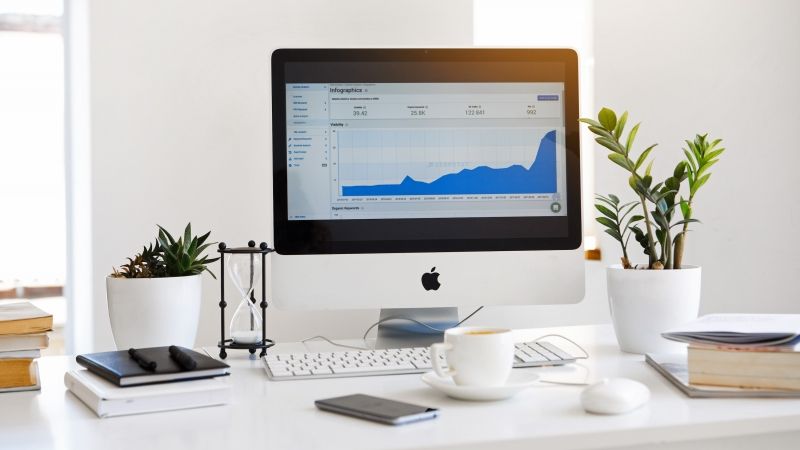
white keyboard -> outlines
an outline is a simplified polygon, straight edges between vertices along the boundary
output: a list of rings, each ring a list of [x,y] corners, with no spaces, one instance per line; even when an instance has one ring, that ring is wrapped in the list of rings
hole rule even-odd
[[[323,378],[367,376],[421,373],[432,370],[428,347],[413,348],[366,350],[352,350],[331,352],[311,353],[267,354],[263,359],[268,378],[275,381]],[[575,362],[576,358],[553,344],[542,341],[516,344],[514,368],[559,365]]]

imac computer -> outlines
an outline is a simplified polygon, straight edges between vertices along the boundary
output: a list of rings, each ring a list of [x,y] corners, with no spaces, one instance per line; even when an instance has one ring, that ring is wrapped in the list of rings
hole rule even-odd
[[[271,270],[273,304],[282,309],[382,308],[381,318],[413,318],[428,326],[403,319],[390,320],[380,325],[379,347],[413,346],[442,337],[435,332],[457,323],[457,307],[574,303],[583,299],[584,283],[581,219],[577,54],[569,49],[279,49],[272,53],[273,212],[275,253]]]

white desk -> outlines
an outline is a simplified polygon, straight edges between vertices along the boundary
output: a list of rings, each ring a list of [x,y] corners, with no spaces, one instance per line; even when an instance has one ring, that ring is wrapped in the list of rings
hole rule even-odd
[[[663,448],[755,448],[764,444],[774,448],[797,448],[800,437],[800,400],[774,399],[688,399],[643,362],[643,357],[619,353],[610,326],[585,326],[519,331],[520,338],[528,340],[550,332],[562,333],[585,346],[592,357],[582,363],[595,378],[622,376],[642,381],[653,391],[650,405],[624,416],[600,416],[583,413],[579,403],[580,387],[545,385],[527,390],[509,401],[493,403],[471,403],[452,400],[426,387],[417,375],[275,382],[268,382],[260,362],[247,360],[245,354],[234,352],[227,360],[234,367],[228,381],[234,385],[234,405],[106,419],[99,419],[63,387],[63,374],[68,367],[76,367],[71,357],[47,357],[40,360],[42,391],[0,394],[0,449],[159,450],[200,449],[323,449],[327,450],[431,448],[473,449],[583,449],[626,446],[648,448],[659,442]],[[359,392],[438,407],[442,415],[434,420],[401,427],[392,427],[319,411],[312,404],[316,399]],[[580,378],[581,368],[520,369],[540,372],[543,378]],[[297,350],[296,344],[275,347],[280,352]]]

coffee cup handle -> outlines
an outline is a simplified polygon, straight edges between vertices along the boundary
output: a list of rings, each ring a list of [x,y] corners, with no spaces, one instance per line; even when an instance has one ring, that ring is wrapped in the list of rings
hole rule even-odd
[[[444,343],[434,343],[430,348],[430,356],[433,369],[438,376],[443,378],[455,376],[455,370],[449,368],[446,370],[441,366],[440,357],[444,352],[453,348],[452,344],[446,342]]]

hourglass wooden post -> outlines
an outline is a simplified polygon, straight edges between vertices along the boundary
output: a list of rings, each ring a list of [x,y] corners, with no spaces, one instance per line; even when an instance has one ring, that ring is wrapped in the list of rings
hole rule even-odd
[[[255,242],[250,240],[247,247],[228,248],[224,242],[219,243],[220,263],[221,272],[220,279],[220,340],[218,344],[220,358],[225,359],[227,355],[226,349],[247,349],[252,356],[257,350],[261,348],[260,357],[266,356],[267,348],[274,346],[274,341],[266,338],[266,309],[268,305],[266,298],[266,255],[274,251],[263,241],[257,248]],[[225,279],[226,273],[225,260],[226,255],[233,255],[240,254],[250,255],[249,276],[251,291],[246,295],[252,303],[256,304],[255,289],[252,283],[255,274],[254,270],[253,259],[261,255],[261,301],[259,305],[261,314],[261,328],[260,339],[250,343],[235,342],[233,338],[226,338],[225,309],[227,305],[225,291]]]

